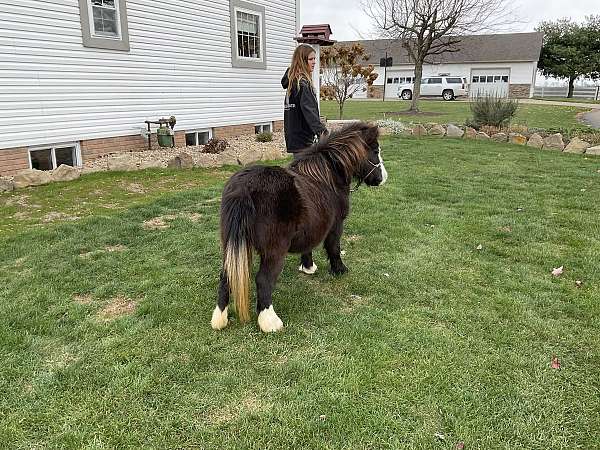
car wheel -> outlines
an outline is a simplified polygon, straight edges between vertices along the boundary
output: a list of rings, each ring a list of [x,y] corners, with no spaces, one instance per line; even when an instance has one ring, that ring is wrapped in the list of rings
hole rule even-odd
[[[412,93],[409,89],[402,91],[401,98],[404,100],[411,100],[412,98]]]
[[[443,99],[447,101],[453,100],[454,98],[454,94],[452,90],[444,90],[442,94]]]

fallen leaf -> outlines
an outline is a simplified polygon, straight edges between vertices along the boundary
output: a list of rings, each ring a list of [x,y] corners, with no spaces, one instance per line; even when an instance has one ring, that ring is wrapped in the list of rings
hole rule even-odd
[[[361,296],[353,294],[352,294],[349,296],[353,299],[357,299],[358,300],[362,298]]]
[[[583,188],[579,190],[582,192],[585,192],[586,190],[587,189]]]
[[[383,275],[387,277],[390,277],[389,273],[384,273]]]
[[[445,440],[445,435],[441,433],[437,432],[439,433],[435,433],[435,437],[440,440]]]
[[[465,446],[464,442],[461,441],[456,444],[456,449],[459,450],[464,450]]]
[[[523,212],[524,210],[525,209],[520,207],[515,211],[519,212]]]
[[[564,268],[564,266],[561,266],[557,268],[553,268],[552,273],[553,276],[557,277],[563,274]]]
[[[483,248],[484,247],[480,244],[475,248],[478,250],[482,250]]]
[[[575,283],[578,288],[582,287],[583,283],[581,280],[577,280]]]
[[[320,415],[319,418],[321,421],[325,421],[326,417],[326,415]]]
[[[343,250],[339,253],[343,256],[346,255],[346,251]]]
[[[553,356],[553,358],[551,364],[551,368],[556,369],[561,369],[561,364],[558,358],[559,357]]]

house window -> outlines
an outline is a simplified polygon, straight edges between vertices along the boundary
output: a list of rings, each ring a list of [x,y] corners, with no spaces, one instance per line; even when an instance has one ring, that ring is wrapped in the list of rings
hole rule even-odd
[[[502,76],[502,82],[508,83],[509,79],[509,76]]]
[[[186,131],[185,135],[186,141],[186,146],[192,146],[205,145],[212,137],[212,129],[206,130],[200,130]]]
[[[75,167],[81,165],[81,158],[79,146],[78,144],[63,144],[47,147],[29,148],[29,154],[30,168],[40,170],[54,170],[63,164]]]
[[[232,67],[257,68],[266,69],[265,40],[265,10],[264,6],[259,6],[239,0],[230,0],[231,28],[232,62]]]
[[[393,78],[387,78],[387,84],[392,84],[393,82]]]
[[[130,51],[129,43],[126,8],[126,0],[79,0],[80,16],[83,45],[87,47],[115,50]]]
[[[393,84],[399,84],[399,77],[395,77],[393,80]]]
[[[268,133],[272,132],[272,123],[263,123],[261,124],[256,124],[255,127],[255,134],[265,133],[270,132]]]

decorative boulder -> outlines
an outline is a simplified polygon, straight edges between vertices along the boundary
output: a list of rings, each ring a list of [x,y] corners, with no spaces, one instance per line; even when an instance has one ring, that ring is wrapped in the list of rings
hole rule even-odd
[[[120,155],[112,156],[107,159],[107,169],[110,171],[132,171],[137,170],[137,161],[133,159],[130,155],[126,154]]]
[[[527,144],[528,146],[541,149],[544,145],[544,140],[538,133],[534,133],[529,139],[528,143]]]
[[[36,186],[50,183],[52,180],[50,172],[46,171],[42,171],[34,169],[27,169],[15,175],[13,180],[15,188],[21,188],[31,186]]]
[[[569,153],[583,154],[584,153],[586,149],[590,147],[590,144],[576,137],[571,140],[569,144],[565,147],[564,152]]]
[[[194,164],[192,156],[188,153],[182,152],[177,156],[170,160],[167,165],[170,168],[182,169],[186,169],[193,168]]]
[[[486,133],[482,132],[477,132],[476,137],[477,140],[489,140],[490,138]]]
[[[544,148],[553,149],[562,151],[565,147],[562,136],[560,133],[556,133],[545,138],[544,141]]]
[[[263,150],[261,160],[265,161],[268,160],[276,160],[281,159],[284,157],[280,149],[276,147],[270,147]]]
[[[166,166],[165,165],[162,161],[158,160],[147,160],[149,161],[144,161],[140,162],[139,170],[140,168],[140,170],[156,168],[163,168]]]
[[[595,146],[587,149],[585,153],[587,155],[591,155],[600,156],[600,146]]]
[[[497,133],[491,136],[491,139],[497,142],[506,142],[507,140],[507,136],[505,133],[499,132],[501,133]]]
[[[222,158],[225,152],[217,154],[203,153],[197,155],[197,167],[209,168],[220,167],[224,164]],[[237,162],[234,163],[237,164]]]
[[[452,124],[448,124],[447,129],[446,136],[449,137],[461,138],[464,134],[464,131],[458,127]]]
[[[13,180],[2,178],[0,178],[0,193],[5,192],[10,192],[14,190],[14,184]]]
[[[429,131],[429,135],[439,136],[443,136],[446,134],[446,130],[445,129],[442,125],[436,124],[434,125],[433,125]]]
[[[509,137],[509,141],[511,144],[522,145],[526,145],[527,143],[527,139],[524,135],[517,133],[510,133]]]
[[[477,136],[477,131],[474,129],[470,127],[466,127],[464,137],[468,139],[475,139]]]
[[[233,149],[229,148],[218,154],[217,153],[218,160],[221,165],[240,165],[242,164],[238,157],[237,152]]]
[[[422,136],[427,135],[427,130],[423,125],[419,124],[418,124],[414,126],[412,130],[412,135],[415,136]]]
[[[74,167],[65,164],[61,164],[58,168],[52,171],[52,181],[71,181],[76,179],[80,177],[80,170]]]

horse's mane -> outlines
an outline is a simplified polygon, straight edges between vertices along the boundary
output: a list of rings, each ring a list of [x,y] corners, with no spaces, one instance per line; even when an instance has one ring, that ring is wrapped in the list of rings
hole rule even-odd
[[[289,166],[291,170],[326,184],[334,188],[333,176],[331,170],[333,165],[346,179],[350,179],[359,165],[367,156],[367,144],[363,136],[365,131],[372,130],[376,139],[378,132],[377,126],[363,122],[354,122],[338,130],[333,131],[308,148],[303,150]]]

